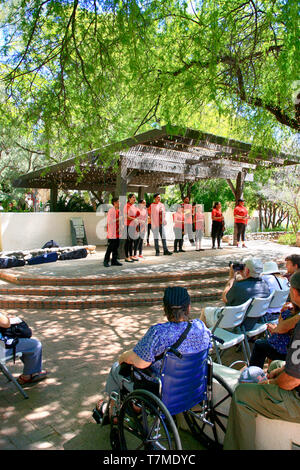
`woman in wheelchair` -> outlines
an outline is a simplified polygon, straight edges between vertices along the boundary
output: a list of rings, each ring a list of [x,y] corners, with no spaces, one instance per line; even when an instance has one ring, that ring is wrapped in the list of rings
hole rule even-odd
[[[113,448],[129,449],[128,442],[134,438],[137,440],[137,444],[132,444],[133,448],[154,449],[174,448],[170,436],[175,436],[175,448],[179,450],[181,445],[178,432],[172,416],[189,409],[201,401],[194,401],[189,408],[185,407],[186,402],[190,402],[193,394],[193,398],[201,396],[200,400],[210,400],[210,392],[206,391],[212,389],[212,367],[208,373],[208,352],[211,345],[211,333],[201,320],[197,319],[190,320],[190,297],[186,289],[182,287],[167,287],[164,293],[163,304],[167,322],[157,324],[151,327],[133,349],[122,353],[117,362],[113,364],[108,377],[105,390],[109,397],[109,401],[99,400],[94,411],[93,416],[97,423],[106,424],[111,423],[111,443]],[[202,434],[204,430],[195,423],[194,413],[192,413],[188,423],[190,428],[198,434]],[[205,422],[212,426],[207,420],[210,416],[206,412],[200,416]],[[166,388],[168,372],[167,367],[171,370],[171,380]],[[232,395],[225,385],[226,393]],[[130,440],[126,440],[129,433]],[[170,366],[164,366],[173,362]]]

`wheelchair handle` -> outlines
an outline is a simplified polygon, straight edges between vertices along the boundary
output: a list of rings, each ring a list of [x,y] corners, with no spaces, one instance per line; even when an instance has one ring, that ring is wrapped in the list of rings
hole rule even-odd
[[[222,339],[214,335],[211,335],[213,339],[221,344],[224,344],[225,341]]]

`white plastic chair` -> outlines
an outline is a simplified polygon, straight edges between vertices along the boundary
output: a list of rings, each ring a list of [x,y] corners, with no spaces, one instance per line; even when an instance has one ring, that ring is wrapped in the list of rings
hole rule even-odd
[[[0,369],[3,374],[7,377],[8,381],[12,381],[13,383],[23,396],[24,398],[28,398],[28,396],[21,386],[13,376],[9,370],[6,365],[7,362],[13,360],[13,352],[9,353],[9,355],[7,355],[7,351],[3,342],[3,341],[0,340]],[[15,357],[19,359],[22,355],[22,353],[20,352],[16,352]]]
[[[263,318],[267,311],[273,298],[274,292],[272,292],[269,297],[263,298],[256,298],[252,299],[251,303],[246,312],[246,314],[240,327],[241,332],[245,333],[245,343],[248,357],[250,360],[251,352],[249,344],[248,339],[264,332],[267,330],[267,324],[260,321]],[[250,329],[246,330],[244,323],[247,318],[253,318],[257,319],[257,323]]]
[[[218,320],[211,329],[211,332],[218,338],[222,339],[225,343],[221,344],[213,339],[213,343],[215,348],[218,362],[222,365],[220,352],[235,346],[241,344],[245,360],[244,362],[248,365],[248,358],[245,346],[245,337],[244,333],[236,333],[227,330],[238,328],[243,322],[247,309],[253,300],[251,298],[243,304],[238,306],[222,307],[220,311]],[[228,367],[231,367],[239,361],[235,361]]]
[[[290,290],[288,289],[286,290],[276,290],[272,293],[274,294],[272,299],[268,308],[277,309],[277,310],[279,313],[281,309],[285,303],[288,297]],[[268,323],[278,323],[278,319],[276,320],[272,320]]]

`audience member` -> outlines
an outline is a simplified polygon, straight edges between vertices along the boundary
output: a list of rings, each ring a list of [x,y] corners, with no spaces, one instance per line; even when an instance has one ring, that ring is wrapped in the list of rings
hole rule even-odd
[[[182,353],[193,353],[200,352],[209,348],[211,344],[210,340],[211,336],[210,332],[203,323],[198,319],[190,320],[190,297],[187,290],[182,287],[169,287],[165,289],[163,301],[164,307],[164,312],[167,318],[167,322],[158,324],[151,326],[142,339],[138,342],[134,348],[121,354],[117,362],[114,363],[109,374],[106,385],[106,392],[110,395],[112,391],[119,392],[124,377],[120,374],[120,368],[122,363],[133,365],[140,369],[151,368],[152,373],[159,376],[162,361],[161,356],[165,349],[176,343],[186,330],[189,323],[191,323],[191,327],[182,343],[176,348]],[[149,378],[143,374],[144,381],[142,388],[148,388],[155,392],[156,385],[153,385],[153,379]],[[133,382],[123,384],[129,392],[133,390]],[[99,411],[103,410],[103,399],[96,404]]]
[[[19,376],[17,380],[20,385],[24,385],[38,382],[45,379],[48,376],[49,372],[42,369],[42,346],[41,342],[34,338],[19,338],[18,344],[16,346],[16,353],[22,353],[21,359],[24,365],[23,369],[23,373]],[[12,318],[18,318],[0,313],[0,328],[9,328],[11,325]],[[11,354],[11,350],[7,349],[6,352],[7,355]],[[14,324],[21,322],[19,321],[15,321]]]
[[[252,352],[249,364],[251,366],[257,366],[263,368],[266,358],[273,360],[285,360],[293,329],[300,319],[299,312],[300,312],[300,308],[295,305],[293,307],[282,312],[279,317],[278,325],[272,325],[272,329],[269,331],[271,335],[267,338],[256,339]],[[293,318],[294,316],[294,323],[289,331],[281,333],[282,329],[281,323],[288,319]]]
[[[250,384],[238,384],[235,390],[232,398],[226,432],[223,446],[224,450],[255,450],[256,418],[258,414],[270,419],[277,419],[292,422],[300,423],[300,362],[299,358],[300,352],[300,321],[296,326],[288,349],[285,363],[281,361],[274,361],[269,368],[268,379],[268,383]],[[300,271],[296,271],[292,276],[290,280],[291,285],[290,290],[291,301],[300,308]],[[276,367],[279,363],[281,367]]]
[[[262,275],[263,279],[268,285],[270,292],[271,293],[275,291],[282,290],[287,290],[289,287],[289,283],[287,278],[280,274],[280,272],[277,263],[273,261],[269,261],[265,263],[264,262]],[[278,319],[280,312],[277,307],[272,307],[267,310],[265,317],[264,316],[265,321],[273,321]]]
[[[288,256],[285,258],[287,273],[286,271],[285,277],[289,280],[292,275],[298,270],[300,269],[300,255],[296,254],[293,254]]]
[[[244,267],[243,271],[235,272],[231,264],[230,269],[230,275],[229,280],[222,294],[222,299],[226,306],[237,306],[245,303],[248,299],[256,297],[262,298],[267,297],[270,295],[269,287],[264,280],[260,276],[263,269],[263,265],[261,260],[257,258],[253,258],[249,257],[243,261]],[[218,318],[219,308],[211,307],[206,307],[202,313],[201,318],[209,328],[213,327]],[[246,329],[246,330],[251,329],[256,322],[256,318],[246,318],[243,323]]]

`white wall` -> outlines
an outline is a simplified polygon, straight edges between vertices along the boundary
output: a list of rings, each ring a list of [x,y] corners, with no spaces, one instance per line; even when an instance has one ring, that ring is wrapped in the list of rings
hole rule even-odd
[[[52,239],[56,241],[60,246],[72,246],[71,236],[70,219],[76,217],[81,217],[84,222],[88,244],[97,245],[105,244],[106,234],[103,229],[105,225],[105,215],[93,212],[89,213],[47,212],[25,213],[8,212],[0,214],[0,234],[1,232],[0,247],[1,251],[18,250],[23,250],[40,248],[48,241]]]
[[[71,218],[79,217],[83,219],[87,237],[88,244],[95,245],[106,245],[106,214],[102,212],[80,212],[76,213],[64,212],[38,212],[34,213],[0,212],[0,251],[19,250],[23,250],[41,248],[48,241],[52,239],[56,241],[60,246],[72,246],[70,223]],[[174,240],[172,213],[168,212],[167,217],[166,235],[168,240]],[[205,213],[205,235],[210,237],[211,225],[211,212]],[[233,213],[232,209],[228,209],[224,214],[226,227],[233,226]],[[150,237],[152,240],[152,231]]]

